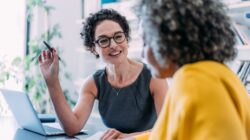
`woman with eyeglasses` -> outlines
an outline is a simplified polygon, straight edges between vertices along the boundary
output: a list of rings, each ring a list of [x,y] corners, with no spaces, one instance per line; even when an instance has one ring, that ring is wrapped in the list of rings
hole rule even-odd
[[[51,98],[58,117],[66,133],[71,136],[77,133],[83,128],[87,121],[93,107],[94,101],[96,98],[99,102],[99,111],[104,124],[111,129],[105,132],[101,139],[112,139],[128,137],[142,132],[149,131],[153,126],[161,109],[164,97],[168,87],[165,80],[153,78],[149,70],[146,65],[128,58],[128,43],[130,35],[130,31],[128,23],[124,16],[122,16],[114,10],[108,9],[103,9],[87,18],[82,31],[81,35],[84,41],[84,46],[91,52],[102,60],[107,65],[102,69],[96,71],[93,75],[89,76],[83,85],[78,101],[73,111],[70,108],[67,104],[60,85],[58,77],[58,56],[55,50],[52,54],[48,51],[43,51],[39,58],[40,67],[45,80],[48,87]]]

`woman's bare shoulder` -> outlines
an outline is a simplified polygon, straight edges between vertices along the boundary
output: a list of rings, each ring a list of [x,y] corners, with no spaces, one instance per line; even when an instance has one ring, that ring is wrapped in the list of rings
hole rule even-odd
[[[94,80],[93,75],[90,75],[86,78],[85,79],[82,86],[81,90],[81,94],[93,94],[95,98],[96,96],[97,98],[97,87]]]

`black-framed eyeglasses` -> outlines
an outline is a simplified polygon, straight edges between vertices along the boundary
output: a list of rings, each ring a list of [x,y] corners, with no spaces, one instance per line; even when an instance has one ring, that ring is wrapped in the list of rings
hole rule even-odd
[[[126,37],[125,33],[123,32],[117,32],[112,36],[114,37],[110,37],[104,36],[93,42],[96,44],[98,44],[99,47],[104,48],[109,47],[111,43],[111,39],[112,39],[118,44],[120,44],[125,41]]]

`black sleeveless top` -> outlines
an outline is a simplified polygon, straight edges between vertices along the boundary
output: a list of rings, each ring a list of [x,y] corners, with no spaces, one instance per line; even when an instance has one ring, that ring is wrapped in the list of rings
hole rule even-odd
[[[98,91],[97,99],[100,101],[98,106],[101,117],[105,125],[110,128],[114,128],[124,133],[128,133],[144,131],[152,128],[157,118],[154,102],[150,92],[150,81],[152,76],[149,70],[144,63],[143,69],[137,79],[131,84],[127,86],[120,89],[115,88],[108,82],[106,73],[105,69],[98,70],[93,76],[97,87]]]

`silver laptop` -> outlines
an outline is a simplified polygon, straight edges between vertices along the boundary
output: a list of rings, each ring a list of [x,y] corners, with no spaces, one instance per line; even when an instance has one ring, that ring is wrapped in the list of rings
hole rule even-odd
[[[6,101],[16,120],[21,127],[27,130],[35,132],[45,136],[54,135],[58,135],[65,134],[65,132],[61,129],[55,128],[42,123],[41,122],[38,117],[28,96],[28,95],[22,92],[10,90],[2,89],[0,89],[4,98]]]

